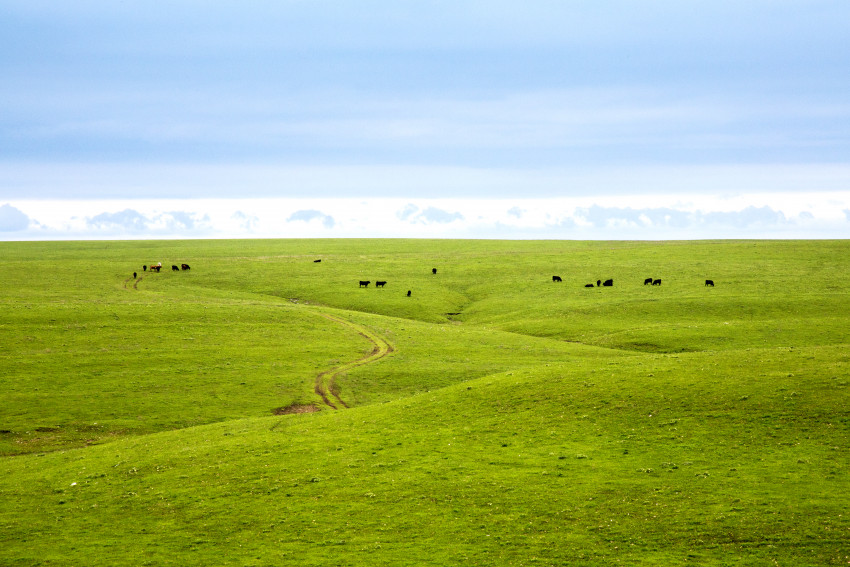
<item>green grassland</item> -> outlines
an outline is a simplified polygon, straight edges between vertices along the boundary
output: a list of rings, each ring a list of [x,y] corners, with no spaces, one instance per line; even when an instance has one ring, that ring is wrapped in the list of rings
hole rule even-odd
[[[226,240],[208,241],[1,243],[0,263],[0,565],[847,565],[850,558],[850,242],[838,241],[595,242],[408,240]],[[142,265],[163,261],[162,273],[142,272]],[[610,278],[615,286],[584,288],[584,284]],[[173,273],[169,266],[183,262],[193,269]],[[662,286],[643,286],[647,277],[661,278]]]

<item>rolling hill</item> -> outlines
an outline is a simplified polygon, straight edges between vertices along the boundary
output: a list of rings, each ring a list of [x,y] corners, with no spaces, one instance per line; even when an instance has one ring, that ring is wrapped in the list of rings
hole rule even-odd
[[[0,393],[0,564],[9,565],[830,565],[850,562],[848,447],[850,359],[850,250],[846,241],[613,242],[396,240],[208,241],[1,243],[0,278],[3,389]],[[141,266],[161,261],[167,269],[152,274]],[[584,286],[610,277],[612,287]],[[650,276],[662,285],[642,285]],[[185,262],[191,270],[169,270]]]

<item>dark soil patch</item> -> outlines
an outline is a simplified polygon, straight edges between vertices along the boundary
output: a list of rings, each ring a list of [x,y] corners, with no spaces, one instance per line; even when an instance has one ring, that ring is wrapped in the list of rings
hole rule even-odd
[[[291,404],[291,405],[274,409],[273,412],[274,415],[283,415],[307,413],[311,413],[319,411],[317,406],[313,404]]]

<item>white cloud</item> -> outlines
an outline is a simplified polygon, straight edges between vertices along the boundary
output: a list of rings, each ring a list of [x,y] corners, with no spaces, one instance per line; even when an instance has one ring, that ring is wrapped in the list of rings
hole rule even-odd
[[[314,220],[319,220],[325,228],[332,229],[336,223],[333,217],[325,214],[317,210],[300,210],[291,214],[287,220],[289,222],[302,221],[308,223]]]
[[[429,224],[446,224],[464,220],[464,215],[458,212],[451,212],[432,206],[422,209],[412,203],[408,203],[403,209],[396,211],[395,215],[399,220],[414,224],[426,225]]]
[[[151,227],[151,222],[148,218],[134,210],[126,209],[116,213],[101,213],[91,218],[86,221],[89,226],[96,230],[109,229],[124,229],[133,232],[141,232],[146,230]]]
[[[577,209],[575,217],[583,223],[599,228],[614,226],[650,227],[665,226],[684,228],[692,224],[691,214],[686,211],[682,211],[667,207],[635,209],[628,207],[624,208],[618,207],[603,207],[595,204],[590,207]]]
[[[0,205],[0,232],[13,232],[22,231],[28,228],[30,224],[30,220],[28,216],[18,209],[8,204]]]
[[[458,212],[451,212],[431,206],[419,212],[410,218],[410,222],[413,222],[425,224],[445,224],[464,220],[464,216]]]
[[[254,215],[248,215],[240,211],[235,211],[230,218],[238,223],[239,228],[246,233],[251,233],[257,225],[259,221],[258,217]]]
[[[123,234],[130,235],[150,234],[155,235],[160,234],[191,235],[197,231],[202,234],[210,221],[208,215],[183,211],[154,212],[146,215],[129,208],[116,212],[104,212],[85,219],[86,226],[95,234],[101,233],[119,236]]]
[[[416,205],[409,203],[401,210],[396,213],[396,216],[401,220],[407,220],[413,215],[419,211],[419,209]]]

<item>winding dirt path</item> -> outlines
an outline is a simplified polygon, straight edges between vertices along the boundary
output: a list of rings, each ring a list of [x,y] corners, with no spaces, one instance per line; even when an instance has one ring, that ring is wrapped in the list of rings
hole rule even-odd
[[[142,280],[143,276],[139,276],[135,279],[131,277],[124,280],[123,285],[126,290],[128,286],[128,282],[133,281],[134,282],[132,286],[134,289],[138,289],[138,282]]]
[[[333,368],[317,375],[315,385],[315,391],[322,399],[325,404],[334,409],[339,409],[339,405],[348,409],[348,405],[338,394],[335,385],[335,380],[337,376],[354,368],[374,362],[386,356],[394,351],[394,347],[382,337],[372,332],[363,326],[348,320],[324,313],[319,313],[322,317],[350,328],[359,333],[373,344],[373,350],[367,355],[354,361]]]

